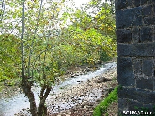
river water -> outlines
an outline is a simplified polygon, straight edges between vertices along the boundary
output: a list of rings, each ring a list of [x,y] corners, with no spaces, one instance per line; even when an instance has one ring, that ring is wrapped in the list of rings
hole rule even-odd
[[[15,95],[10,98],[0,99],[0,116],[14,116],[14,114],[19,112],[25,109],[29,108],[29,102],[27,98],[21,93],[22,94],[18,93],[20,94]],[[50,92],[53,93],[57,93],[57,94],[62,92],[66,90],[60,88],[63,88],[68,87],[68,88],[74,85],[74,86],[82,82],[86,82],[89,78],[89,80],[93,78],[94,77],[98,76],[102,74],[108,70],[117,66],[116,62],[111,62],[113,63],[108,63],[104,65],[97,70],[92,72],[88,72],[87,74],[78,76],[74,78],[70,78],[59,84],[54,86],[52,91]],[[68,102],[64,103],[58,102],[60,103],[55,104],[55,106],[59,105],[59,107],[67,109],[76,105],[75,103]],[[38,87],[34,87],[35,95],[37,106],[39,102],[39,99],[38,94],[40,89]],[[53,94],[50,94],[47,99],[47,106],[49,106],[48,99],[51,99],[53,96]],[[79,102],[82,102],[82,98],[83,100],[82,96],[79,100]],[[55,113],[57,109],[56,109],[52,111],[55,111]],[[100,95],[96,95],[99,97],[100,97]],[[91,96],[90,99],[91,101]],[[94,89],[93,91],[95,91]],[[56,106],[55,108],[57,108]]]

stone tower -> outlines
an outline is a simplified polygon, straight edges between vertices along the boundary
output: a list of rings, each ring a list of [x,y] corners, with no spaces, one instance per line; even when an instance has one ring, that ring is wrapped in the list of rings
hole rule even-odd
[[[117,0],[115,2],[116,12],[116,16],[117,38],[117,46],[118,60],[117,58],[118,65],[117,70],[118,78],[117,76],[119,86],[118,93],[118,107],[119,115],[124,114],[133,115],[131,114],[138,113],[142,113],[140,114],[149,113],[153,113],[155,104],[155,0]]]

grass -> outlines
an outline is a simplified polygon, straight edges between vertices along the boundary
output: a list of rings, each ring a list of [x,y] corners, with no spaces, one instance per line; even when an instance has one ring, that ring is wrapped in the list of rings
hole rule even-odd
[[[105,113],[109,105],[113,102],[117,100],[117,88],[119,87],[115,87],[115,89],[107,96],[109,97],[107,97],[102,101],[101,101],[99,105],[96,106],[93,112],[93,116],[102,116],[103,113]]]

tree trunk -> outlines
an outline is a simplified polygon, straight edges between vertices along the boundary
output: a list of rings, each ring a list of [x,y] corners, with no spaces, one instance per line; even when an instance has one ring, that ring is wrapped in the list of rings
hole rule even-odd
[[[45,104],[39,104],[38,111],[38,116],[47,116],[47,106],[46,108]]]
[[[38,116],[37,113],[37,108],[34,95],[32,91],[31,92],[31,87],[30,83],[26,80],[25,81],[25,77],[24,80],[22,82],[22,87],[23,91],[28,98],[30,103],[30,111],[32,115],[33,116]]]
[[[41,91],[40,92],[40,101],[38,109],[38,116],[47,116],[47,108],[45,104],[45,101],[49,94],[52,88],[53,87],[44,87],[46,86],[42,87]],[[44,95],[43,94],[44,92],[46,88],[46,91]]]

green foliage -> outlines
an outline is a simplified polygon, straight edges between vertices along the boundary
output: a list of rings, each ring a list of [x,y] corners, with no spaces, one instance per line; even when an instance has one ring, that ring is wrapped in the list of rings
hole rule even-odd
[[[117,100],[117,91],[118,87],[114,87],[116,88],[107,96],[109,97],[107,97],[102,101],[101,101],[99,105],[95,107],[93,114],[93,116],[102,116],[102,114],[106,112],[107,107],[113,102]]]
[[[33,1],[29,0],[24,2],[27,10],[25,10],[25,33],[23,41],[24,41],[24,54],[25,76],[34,77],[28,80],[40,82],[40,85],[44,85],[53,84],[55,78],[63,74],[67,69],[69,67],[73,65],[81,65],[85,63],[94,64],[100,61],[105,61],[111,58],[116,55],[115,26],[115,21],[114,14],[112,10],[112,6],[105,4],[101,6],[100,1],[93,1],[89,4],[85,5],[83,8],[74,10],[65,6],[64,2],[50,2],[49,5],[43,4],[41,11],[40,8],[40,2],[37,0]],[[21,1],[16,2],[14,1],[6,1],[6,4],[10,6],[13,10],[6,9],[4,17],[2,24],[3,32],[0,36],[1,41],[2,40],[0,48],[2,52],[1,56],[0,77],[0,81],[7,79],[11,79],[20,76],[20,70],[21,66],[20,61],[21,57],[19,49],[20,49],[20,42],[19,38],[21,31],[20,18],[22,15],[22,10]],[[88,13],[89,8],[93,9],[97,9],[96,13]],[[66,9],[62,15],[61,10],[65,8]],[[68,25],[66,24],[69,18],[70,24]],[[11,32],[14,34],[5,34]],[[59,28],[57,28],[57,24],[59,24]],[[13,20],[10,22],[7,20]]]
[[[19,66],[20,62],[20,52],[18,47],[19,45],[19,39],[13,35],[5,34],[4,35],[0,35],[0,52],[1,50],[0,57],[0,81],[14,79],[12,78],[16,78],[20,75],[16,75],[20,73],[20,68],[19,70],[20,64]]]

